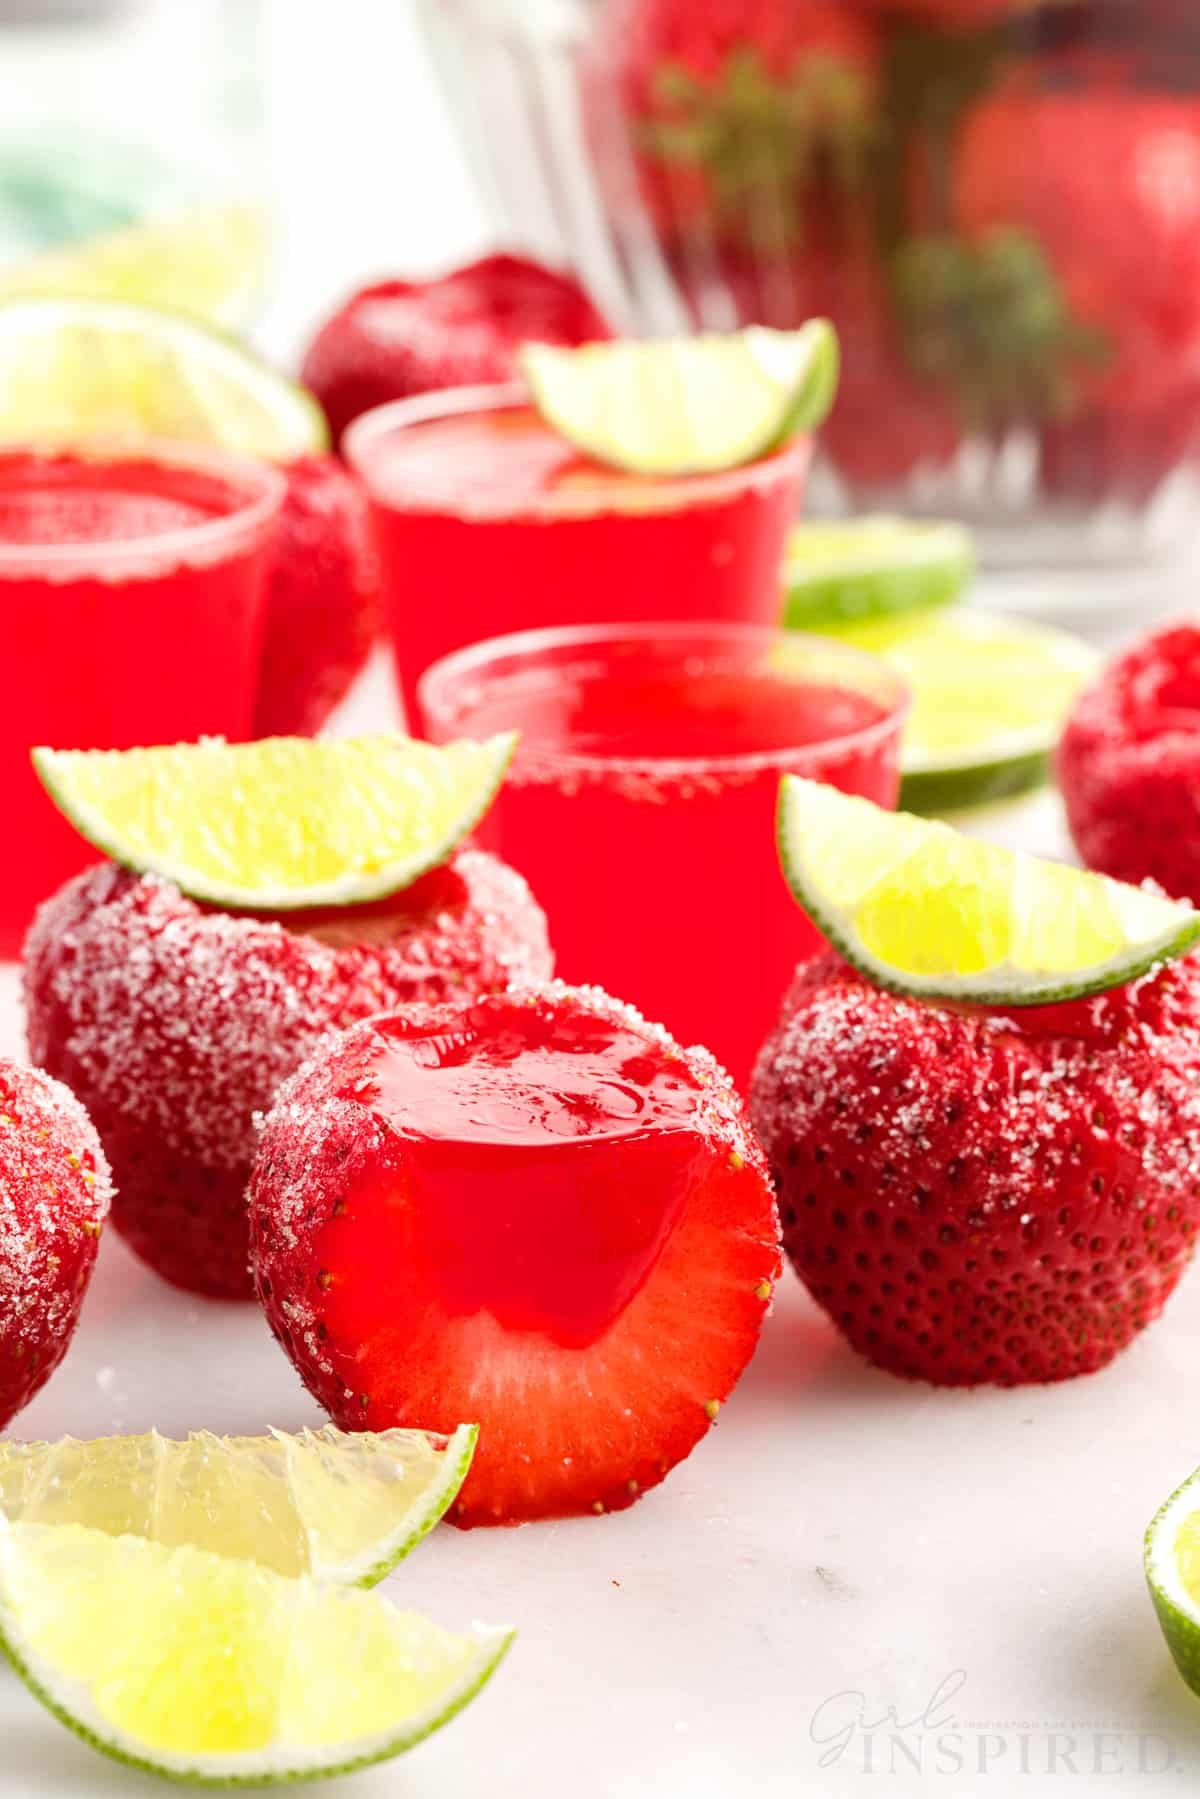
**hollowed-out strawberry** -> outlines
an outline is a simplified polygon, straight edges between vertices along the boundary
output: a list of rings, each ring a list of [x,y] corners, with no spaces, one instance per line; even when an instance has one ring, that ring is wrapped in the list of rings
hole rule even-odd
[[[681,1050],[666,1034],[596,990],[549,986],[442,1009],[389,1014],[356,1026],[288,1083],[267,1122],[251,1189],[252,1263],[269,1321],[306,1383],[341,1426],[378,1429],[402,1421],[438,1430],[465,1418],[481,1424],[479,1451],[454,1516],[465,1526],[625,1507],[666,1474],[706,1432],[754,1349],[778,1267],[777,1222],[765,1166],[735,1093],[706,1052]]]

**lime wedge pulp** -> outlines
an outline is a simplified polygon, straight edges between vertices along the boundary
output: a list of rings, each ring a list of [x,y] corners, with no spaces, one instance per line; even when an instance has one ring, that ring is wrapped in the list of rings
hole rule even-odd
[[[862,799],[792,776],[784,776],[780,793],[777,836],[784,874],[798,903],[829,941],[875,984],[907,995],[1010,1007],[1046,1004],[1078,998],[1123,984],[1200,941],[1200,913],[1150,892],[964,836],[939,822],[885,811]]]
[[[1200,1694],[1200,1470],[1196,1471],[1173,1493],[1156,1514],[1145,1533],[1144,1566],[1148,1586],[1164,1637],[1181,1676],[1194,1693]]]
[[[380,1596],[301,1577],[289,1579],[253,1562],[65,1525],[10,1524],[0,1517],[0,1636],[5,1652],[33,1694],[70,1729],[104,1754],[167,1777],[210,1785],[271,1784],[350,1771],[400,1754],[450,1720],[483,1686],[511,1644],[511,1633],[481,1629],[456,1637],[416,1614],[399,1611]]]
[[[231,746],[219,740],[126,751],[60,752],[44,747],[33,750],[34,766],[55,804],[88,841],[120,864],[171,880],[192,897],[232,910],[275,911],[368,903],[399,891],[445,860],[479,822],[501,785],[517,741],[514,733],[438,746],[397,734],[341,739],[272,738]]]
[[[784,625],[790,628],[819,631],[870,619],[886,619],[956,601],[969,584],[975,568],[971,533],[954,523],[930,523],[880,515],[847,522],[806,522],[795,526],[789,536],[784,563]]]
[[[310,1574],[342,1584],[374,1585],[425,1537],[456,1497],[472,1460],[477,1430],[463,1425],[448,1439],[410,1429],[348,1435],[328,1425],[320,1430],[249,1438],[222,1438],[201,1431],[180,1442],[151,1434],[80,1441],[68,1438],[52,1443],[0,1441],[0,1511],[12,1524],[79,1525],[111,1535],[136,1535],[169,1548],[186,1546],[257,1562],[287,1576]]]
[[[40,254],[0,272],[0,299],[31,295],[121,300],[181,311],[218,325],[234,326],[246,319],[265,284],[269,252],[267,223],[260,209],[245,204],[189,208],[154,221],[94,236]]]
[[[567,349],[530,343],[520,351],[520,365],[535,406],[545,422],[584,454],[619,469],[649,476],[679,476],[728,470],[761,457],[796,435],[816,429],[828,414],[836,393],[839,368],[838,338],[830,322],[814,318],[795,331],[781,332],[755,326],[736,333],[641,342],[614,341]]]
[[[1099,664],[1091,646],[1062,631],[964,607],[867,620],[837,630],[838,638],[886,660],[907,682],[913,702],[903,741],[901,804],[918,812],[950,811],[1018,793],[1043,783],[1071,704]]]
[[[238,343],[183,315],[120,301],[73,298],[36,298],[0,300],[0,443],[57,443],[88,439],[155,438],[216,445],[230,452],[284,461],[327,448],[327,428],[316,401],[305,390],[274,371]]]

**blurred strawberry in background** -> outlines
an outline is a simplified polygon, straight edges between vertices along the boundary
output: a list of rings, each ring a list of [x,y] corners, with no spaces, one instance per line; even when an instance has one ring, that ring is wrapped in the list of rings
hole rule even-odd
[[[639,209],[695,323],[720,328],[739,321],[787,327],[814,313],[833,317],[845,345],[842,395],[822,438],[827,457],[854,488],[898,486],[919,469],[947,469],[967,440],[997,450],[1014,430],[1033,436],[1043,489],[1091,504],[1107,495],[1141,503],[1194,452],[1200,413],[1200,6],[1189,0],[667,0],[606,0],[589,45],[585,88],[593,157],[617,235]]]
[[[848,443],[861,460],[868,455],[855,426],[872,379],[906,380],[891,358],[892,330],[880,305],[881,280],[871,216],[872,159],[884,148],[882,41],[869,9],[831,0],[618,0],[603,10],[590,54],[589,107],[599,175],[614,214],[629,214],[632,229],[648,217],[694,326],[716,328],[749,321],[787,329],[809,316],[828,315],[863,354],[844,357],[845,388],[825,441]],[[634,179],[613,146],[605,109],[615,105],[623,122]]]
[[[1023,13],[1029,13],[1049,0],[870,0],[879,13],[954,29],[983,27],[1011,19]]]
[[[529,340],[571,345],[612,335],[608,325],[577,281],[520,256],[493,254],[431,281],[387,280],[357,291],[319,330],[303,359],[302,378],[324,407],[335,442],[359,413],[388,401],[449,387],[504,381],[514,376],[517,346]]]
[[[903,342],[882,293],[875,299],[864,296],[858,305],[841,307],[837,315],[842,347],[842,373],[838,401],[822,433],[823,446],[842,476],[864,490],[891,488],[919,468],[942,470],[953,458],[961,443],[962,427],[958,411],[939,383],[915,373],[907,358]]]
[[[255,721],[255,736],[316,734],[345,695],[369,656],[379,624],[379,574],[364,495],[356,479],[332,456],[312,456],[295,461],[285,470],[289,487],[276,529],[276,543],[268,591],[267,628]]]
[[[1021,68],[1000,90],[976,106],[962,129],[953,175],[954,223],[969,245],[984,242],[995,232],[1020,230],[1036,241],[1061,288],[1071,316],[1106,339],[1107,360],[1090,386],[1117,398],[1130,389],[1130,376],[1146,379],[1172,384],[1182,360],[1200,356],[1200,101],[1191,96],[1130,91],[1118,84],[1075,85],[1074,72],[1050,66]]]
[[[606,11],[593,53],[612,78],[631,134],[640,194],[658,228],[671,243],[771,255],[803,249],[807,234],[819,221],[819,195],[830,186],[856,182],[874,126],[880,75],[879,36],[867,13],[837,0],[729,0],[620,0]]]
[[[1042,367],[1024,366],[1007,317],[997,311],[993,329],[1009,333],[1009,378],[1033,397],[1035,381],[1042,383],[1047,480],[1057,488],[1090,498],[1110,480],[1128,497],[1143,497],[1194,445],[1200,398],[1200,100],[1189,94],[1131,88],[1102,67],[1050,61],[1018,68],[1000,88],[973,108],[957,145],[952,182],[954,224],[962,241],[978,254],[1002,240],[1024,244],[1041,262],[1041,316],[1055,315],[1055,331],[1042,334]]]

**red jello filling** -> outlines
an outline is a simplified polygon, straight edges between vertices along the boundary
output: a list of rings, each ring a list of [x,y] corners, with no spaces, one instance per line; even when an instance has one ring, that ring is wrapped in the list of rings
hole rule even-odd
[[[252,1264],[269,1323],[309,1387],[343,1428],[377,1430],[401,1423],[445,1432],[465,1420],[480,1426],[479,1447],[452,1516],[464,1526],[623,1508],[662,1479],[708,1430],[755,1345],[778,1269],[777,1218],[765,1164],[737,1098],[705,1051],[681,1049],[662,1031],[599,991],[552,984],[368,1018],[325,1046],[283,1089],[266,1124],[250,1189]]]
[[[697,1084],[682,1060],[649,1055],[644,1036],[608,1018],[513,1004],[498,1027],[493,1006],[482,1034],[473,1013],[457,1016],[448,1028],[409,1026],[397,1016],[384,1021],[362,1077],[342,1096],[372,1109],[404,1142],[402,1162],[386,1183],[373,1176],[350,1196],[343,1219],[330,1225],[330,1262],[353,1281],[358,1328],[369,1310],[395,1323],[397,1302],[391,1271],[402,1264],[422,1292],[452,1317],[488,1311],[505,1331],[539,1332],[566,1348],[583,1348],[600,1338],[645,1284],[692,1188],[711,1163],[711,1150],[695,1129]]]

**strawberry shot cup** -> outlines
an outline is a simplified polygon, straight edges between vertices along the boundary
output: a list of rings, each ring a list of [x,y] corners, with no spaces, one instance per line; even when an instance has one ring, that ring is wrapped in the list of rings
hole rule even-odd
[[[7,449],[0,454],[0,604],[5,622],[4,700],[0,710],[0,766],[11,842],[20,848],[8,861],[0,904],[0,955],[15,955],[38,902],[96,855],[48,805],[28,758],[36,744],[107,749],[211,735],[241,739],[252,735],[273,529],[286,491],[283,476],[265,465],[208,451],[141,445],[136,449],[89,446],[86,451]]]
[[[347,432],[344,452],[369,492],[382,564],[386,613],[404,705],[414,727],[421,715],[414,705],[419,675],[441,656],[502,631],[585,623],[594,619],[709,618],[775,623],[780,607],[780,565],[788,529],[799,510],[812,443],[801,437],[749,464],[715,473],[654,480],[592,462],[540,418],[518,387],[489,387],[404,401],[368,413]]]
[[[775,859],[773,820],[780,775],[797,772],[891,808],[897,796],[899,740],[909,698],[901,680],[880,661],[831,642],[752,625],[663,622],[524,633],[487,642],[441,661],[422,678],[419,703],[435,742],[515,728],[522,739],[507,781],[485,826],[484,838],[526,875],[543,901],[564,978],[591,981],[624,995],[685,1043],[702,1043],[743,1083],[798,960],[819,946],[818,932],[795,910]]]

